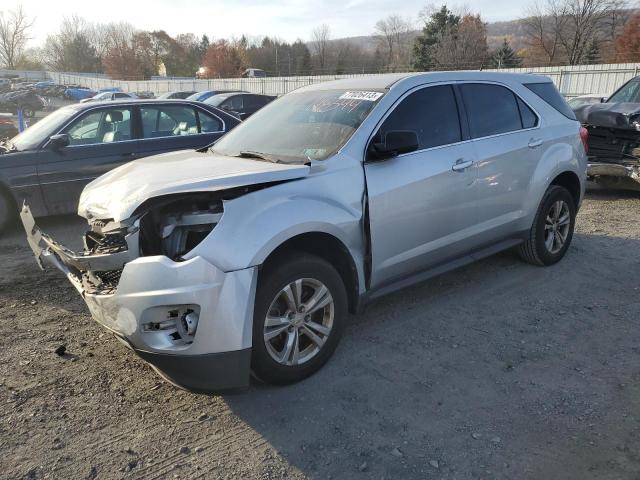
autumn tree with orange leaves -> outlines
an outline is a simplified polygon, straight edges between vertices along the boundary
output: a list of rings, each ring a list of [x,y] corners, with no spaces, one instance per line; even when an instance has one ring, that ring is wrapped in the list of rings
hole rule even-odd
[[[238,49],[225,40],[219,40],[213,44],[207,49],[202,62],[204,70],[202,76],[206,78],[226,78],[239,76],[242,71],[243,67],[242,57]]]
[[[626,23],[622,32],[616,39],[615,45],[616,47],[616,59],[621,62],[636,62],[640,61],[640,13],[637,13],[630,18]]]

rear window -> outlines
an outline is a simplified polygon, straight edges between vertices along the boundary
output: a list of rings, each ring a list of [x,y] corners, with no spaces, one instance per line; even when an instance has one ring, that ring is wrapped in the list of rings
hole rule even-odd
[[[545,82],[543,83],[529,83],[523,85],[526,87],[559,112],[566,117],[572,120],[576,120],[575,114],[553,84],[549,82]]]

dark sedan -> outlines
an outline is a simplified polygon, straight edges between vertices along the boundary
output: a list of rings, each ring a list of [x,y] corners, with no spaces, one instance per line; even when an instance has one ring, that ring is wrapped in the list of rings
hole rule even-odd
[[[200,102],[166,100],[130,100],[105,103],[92,103],[71,105],[55,111],[0,147],[0,230],[4,228],[25,198],[36,216],[42,216],[75,212],[80,194],[87,183],[106,172],[134,159],[177,150],[202,148],[212,143],[240,122],[235,116]]]
[[[236,93],[227,93],[215,95],[205,100],[204,103],[224,110],[230,112],[237,114],[238,118],[244,120],[264,106],[275,99],[277,97],[268,95],[234,92]]]

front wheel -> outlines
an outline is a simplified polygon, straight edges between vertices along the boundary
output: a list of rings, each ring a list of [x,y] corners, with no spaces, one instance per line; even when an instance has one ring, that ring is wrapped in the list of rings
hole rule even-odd
[[[341,277],[333,266],[321,258],[306,254],[293,254],[286,260],[282,257],[264,269],[258,284],[254,312],[252,361],[252,371],[257,378],[267,383],[284,384],[296,382],[314,373],[326,363],[336,348],[342,333],[347,318],[347,298],[344,284]]]
[[[542,266],[548,266],[554,264],[563,258],[571,242],[575,225],[576,209],[573,197],[566,188],[556,185],[551,185],[545,194],[540,204],[532,227],[529,234],[529,238],[519,247],[520,256],[529,263]]]

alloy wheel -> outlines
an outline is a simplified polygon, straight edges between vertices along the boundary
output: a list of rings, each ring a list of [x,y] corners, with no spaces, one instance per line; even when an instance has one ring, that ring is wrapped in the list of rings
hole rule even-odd
[[[281,365],[292,366],[303,364],[317,355],[329,337],[333,326],[335,310],[334,300],[328,288],[320,281],[310,278],[302,278],[289,283],[277,293],[267,311],[263,332],[265,345],[270,356]]]
[[[568,204],[563,200],[558,200],[553,203],[550,209],[545,220],[545,248],[552,254],[556,254],[562,249],[567,239],[569,233],[571,220],[570,210]]]

